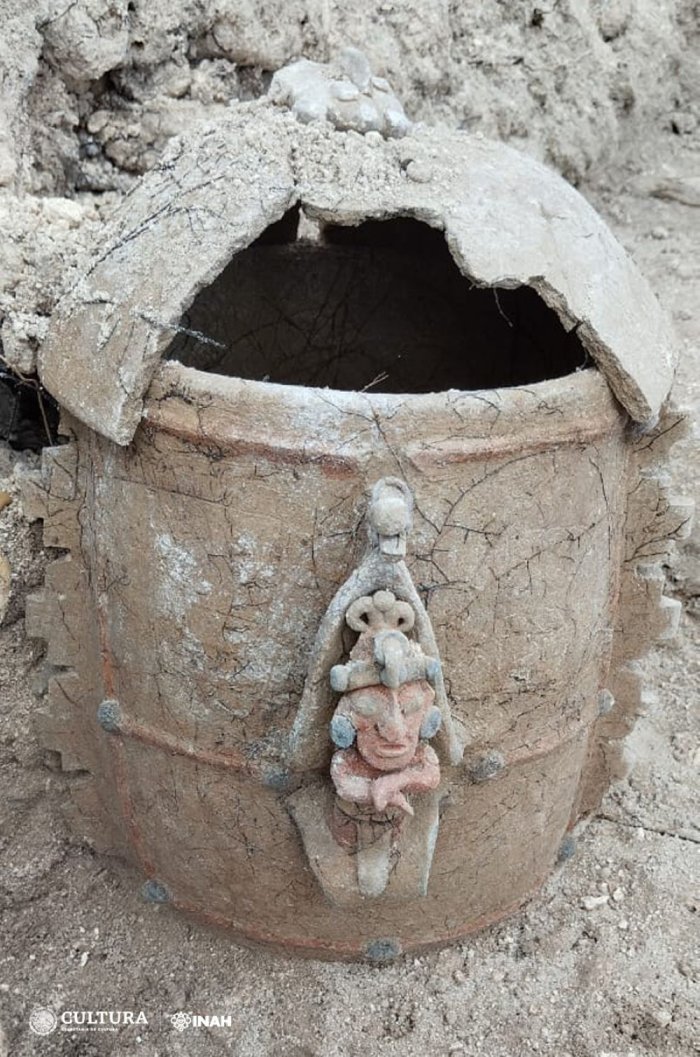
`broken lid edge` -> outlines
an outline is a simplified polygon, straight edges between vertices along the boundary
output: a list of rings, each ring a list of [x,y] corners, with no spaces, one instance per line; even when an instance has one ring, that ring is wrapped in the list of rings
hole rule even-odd
[[[172,340],[172,331],[195,298],[231,260],[296,203],[327,223],[350,226],[369,220],[411,217],[443,231],[451,253],[464,278],[483,287],[531,286],[569,329],[576,327],[582,342],[629,416],[646,426],[654,421],[670,389],[674,371],[674,342],[662,309],[636,267],[589,204],[556,173],[503,144],[475,140],[466,134],[419,129],[399,146],[404,158],[408,146],[442,143],[444,158],[432,161],[438,177],[427,185],[408,184],[394,142],[370,148],[359,135],[297,125],[289,116],[257,106],[254,127],[239,114],[228,124],[180,137],[158,168],[147,174],[117,214],[123,224],[140,196],[151,207],[154,183],[166,199],[170,192],[162,170],[183,169],[173,181],[172,198],[199,161],[198,152],[217,149],[218,206],[235,210],[232,231],[213,229],[210,250],[201,254],[202,268],[158,290],[159,303],[124,301],[118,275],[110,274],[100,260],[59,304],[40,355],[40,378],[62,406],[91,428],[119,444],[128,445],[137,430],[153,374]],[[556,282],[558,252],[548,258],[537,239],[546,247],[556,225],[537,204],[548,197],[551,187],[570,213],[568,220],[591,227],[604,249],[592,263],[603,276],[598,286],[566,273],[566,261]],[[387,170],[387,181],[365,192],[341,173],[319,174],[313,182],[301,169],[316,140],[332,148],[371,153]],[[627,317],[643,317],[645,350],[634,344],[606,301],[607,278],[628,294]],[[186,249],[186,236],[172,225],[177,210],[166,210],[148,231],[168,261],[178,237]],[[275,183],[256,187],[250,180],[251,163],[258,161],[263,143]],[[196,208],[210,208],[212,193],[202,181],[185,190]],[[137,244],[119,243],[119,267],[140,269]],[[492,220],[493,210],[504,219],[502,244],[500,228],[488,231],[492,249],[478,236]],[[531,245],[518,245],[518,221],[524,217],[530,224]],[[99,295],[104,284],[111,285],[109,310],[101,310]],[[485,212],[480,177],[492,192],[491,214]],[[530,184],[531,192],[520,196],[513,170]],[[109,331],[98,358],[94,354],[96,334]],[[242,149],[233,150],[232,126]],[[559,243],[570,233],[554,231]],[[115,361],[115,349],[125,360]]]

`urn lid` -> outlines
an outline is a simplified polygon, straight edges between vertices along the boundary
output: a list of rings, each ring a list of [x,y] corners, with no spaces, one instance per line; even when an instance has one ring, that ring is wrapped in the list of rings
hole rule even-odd
[[[671,327],[650,286],[597,213],[578,192],[545,165],[507,146],[459,131],[413,126],[401,139],[336,127],[327,119],[304,124],[290,111],[268,99],[238,106],[223,119],[172,139],[158,164],[129,192],[105,231],[89,267],[59,303],[40,355],[40,375],[45,386],[66,409],[93,429],[121,445],[129,444],[138,426],[149,386],[184,314],[200,291],[211,283],[234,257],[295,206],[322,222],[353,227],[365,221],[408,217],[442,231],[457,268],[474,285],[504,289],[530,286],[578,338],[629,416],[639,424],[653,423],[670,388],[676,361]]]

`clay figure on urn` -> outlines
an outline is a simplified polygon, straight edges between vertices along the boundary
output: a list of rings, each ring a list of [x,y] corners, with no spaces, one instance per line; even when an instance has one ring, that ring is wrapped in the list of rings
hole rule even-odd
[[[331,672],[331,685],[342,693],[331,722],[331,737],[337,748],[331,762],[331,775],[337,795],[335,830],[340,839],[338,811],[347,819],[360,817],[399,824],[404,817],[415,813],[409,797],[436,789],[441,779],[438,755],[426,741],[438,732],[441,720],[431,680],[435,678],[438,662],[425,656],[419,645],[407,639],[415,618],[411,604],[397,600],[392,592],[382,590],[353,602],[346,615],[346,623],[360,634],[347,664],[335,666]]]

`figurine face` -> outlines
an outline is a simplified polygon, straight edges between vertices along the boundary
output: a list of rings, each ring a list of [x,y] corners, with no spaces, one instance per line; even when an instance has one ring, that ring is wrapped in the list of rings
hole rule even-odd
[[[400,770],[411,762],[417,750],[422,723],[435,698],[434,689],[425,681],[415,681],[393,689],[378,685],[361,688],[346,695],[345,701],[349,708],[350,715],[357,732],[357,750],[367,763],[379,770],[388,771]]]

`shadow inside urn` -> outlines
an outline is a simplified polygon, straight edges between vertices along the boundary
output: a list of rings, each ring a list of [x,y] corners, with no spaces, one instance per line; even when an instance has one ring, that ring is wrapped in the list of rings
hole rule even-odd
[[[220,275],[196,297],[168,351],[168,358],[204,371],[254,380],[356,391],[423,393],[454,389],[468,390],[524,385],[564,376],[587,365],[587,356],[574,330],[567,332],[554,312],[528,286],[511,289],[475,286],[460,273],[448,249],[443,233],[415,220],[368,221],[356,227],[325,226],[315,240],[297,239],[298,210],[292,210],[246,250],[236,255]]]

